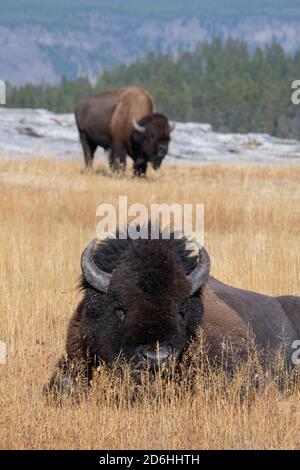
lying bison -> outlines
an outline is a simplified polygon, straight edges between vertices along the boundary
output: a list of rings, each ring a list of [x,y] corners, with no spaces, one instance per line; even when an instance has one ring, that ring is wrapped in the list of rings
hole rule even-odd
[[[60,361],[46,391],[54,388],[61,392],[68,390],[73,383],[82,364],[90,381],[94,370],[102,362],[111,365],[118,359],[124,358],[136,373],[148,367],[154,371],[162,364],[166,364],[175,356],[178,363],[188,350],[192,339],[198,337],[197,332],[202,331],[208,345],[207,354],[210,361],[220,363],[224,353],[224,344],[229,344],[239,357],[246,360],[249,352],[249,329],[259,351],[276,353],[283,347],[287,366],[291,365],[292,342],[300,337],[300,297],[292,296],[272,297],[231,287],[210,276],[210,258],[205,248],[201,248],[197,257],[186,250],[184,239],[152,240],[129,240],[108,239],[99,245],[93,240],[84,251],[81,257],[83,298],[70,320],[66,345],[67,358]]]
[[[124,171],[126,164],[126,154],[130,155],[134,162],[134,173],[138,175],[145,175],[149,161],[155,169],[159,168],[163,159],[167,153],[171,133],[174,127],[164,115],[155,113],[154,101],[147,91],[141,88],[133,87],[125,87],[81,100],[75,110],[75,117],[83,149],[86,167],[91,167],[97,145],[110,150],[109,164],[112,171]]]

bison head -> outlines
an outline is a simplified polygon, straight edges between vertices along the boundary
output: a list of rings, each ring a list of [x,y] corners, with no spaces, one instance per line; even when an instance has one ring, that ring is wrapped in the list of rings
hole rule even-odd
[[[133,118],[133,125],[134,131],[132,137],[132,155],[134,162],[134,170],[136,174],[146,174],[147,164],[149,161],[155,170],[159,168],[163,160],[167,153],[170,140],[170,135],[176,125],[170,123],[166,117],[155,112],[154,114],[143,117],[138,123]]]
[[[122,357],[133,366],[133,370],[139,370],[147,365],[154,371],[162,362],[168,362],[174,354],[181,354],[196,331],[202,316],[201,288],[208,278],[210,267],[209,257],[205,249],[201,248],[197,256],[192,256],[185,248],[185,240],[174,238],[170,240],[131,240],[109,239],[99,245],[93,240],[83,252],[81,263],[83,275],[82,286],[85,291],[85,311],[81,324],[84,347],[92,357],[110,364]]]

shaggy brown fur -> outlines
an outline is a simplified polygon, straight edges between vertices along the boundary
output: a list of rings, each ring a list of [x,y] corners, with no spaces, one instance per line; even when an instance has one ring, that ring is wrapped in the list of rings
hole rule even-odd
[[[143,350],[154,351],[158,343],[161,348],[169,348],[177,357],[178,364],[188,351],[192,339],[194,344],[201,332],[207,346],[207,359],[209,363],[226,367],[229,373],[233,372],[237,363],[246,360],[254,352],[253,341],[265,366],[270,366],[271,360],[280,352],[284,352],[286,368],[291,366],[292,342],[298,338],[300,322],[300,298],[291,296],[276,298],[231,287],[211,277],[198,291],[190,296],[190,283],[187,276],[197,264],[197,257],[189,256],[185,248],[185,241],[173,239],[169,240],[128,240],[109,239],[97,246],[93,259],[101,270],[112,273],[112,279],[106,294],[96,291],[83,277],[82,282],[84,297],[70,320],[66,342],[67,360],[71,365],[71,375],[66,373],[66,362],[62,359],[58,365],[59,374],[55,373],[48,389],[56,385],[60,391],[68,390],[78,367],[87,380],[91,379],[95,368],[103,361],[110,366],[117,360],[122,358],[129,362],[134,370],[141,364],[141,355]],[[62,375],[64,380],[55,378]]]
[[[125,169],[126,159],[126,153],[134,159],[134,173],[145,175],[148,161],[152,163],[154,168],[158,168],[167,152],[170,138],[170,130],[169,123],[166,117],[156,113],[153,99],[145,89],[136,87],[125,87],[81,100],[76,107],[75,112],[76,121],[83,149],[86,166],[91,168],[97,145],[110,150],[110,167],[112,171]],[[146,133],[140,133],[134,130],[133,119],[146,128]]]

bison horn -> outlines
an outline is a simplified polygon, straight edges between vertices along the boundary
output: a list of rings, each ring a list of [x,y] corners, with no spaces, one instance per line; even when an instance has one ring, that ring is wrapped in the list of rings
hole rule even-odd
[[[210,257],[208,253],[203,246],[199,251],[199,261],[196,267],[187,277],[192,284],[191,291],[191,295],[195,293],[208,279],[210,271]]]
[[[108,289],[112,276],[112,274],[104,272],[97,267],[93,259],[93,256],[96,243],[96,240],[92,240],[89,244],[85,249],[82,254],[81,259],[81,267],[83,275],[87,282],[95,289],[100,292],[106,293]]]
[[[175,122],[169,122],[170,133],[171,133],[175,130],[176,124]]]
[[[138,132],[143,133],[147,132],[145,127],[138,124],[135,118],[134,117],[132,121],[134,129]]]

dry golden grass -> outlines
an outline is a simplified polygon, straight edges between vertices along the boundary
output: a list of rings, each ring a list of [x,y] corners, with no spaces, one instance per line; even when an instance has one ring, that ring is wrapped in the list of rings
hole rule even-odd
[[[100,166],[94,175],[82,175],[82,164],[78,162],[65,163],[57,161],[37,160],[33,161],[0,161],[0,212],[1,216],[0,253],[1,292],[0,301],[0,338],[6,342],[8,351],[7,366],[0,365],[0,449],[72,448],[146,449],[269,448],[300,448],[299,392],[283,395],[270,385],[253,399],[239,403],[235,384],[224,395],[216,377],[208,390],[199,381],[197,393],[182,392],[179,396],[175,395],[175,386],[170,385],[166,393],[158,389],[156,399],[145,394],[143,401],[133,404],[101,397],[101,388],[94,387],[89,399],[76,406],[68,403],[62,408],[47,406],[41,395],[42,386],[48,379],[56,360],[63,351],[68,320],[80,297],[75,288],[80,271],[79,260],[82,249],[95,234],[96,208],[101,201],[116,203],[119,194],[127,194],[130,202],[205,203],[206,245],[211,255],[213,275],[233,285],[271,294],[300,293],[300,167],[223,167],[219,166],[171,168],[166,166],[158,173],[150,172],[148,180],[116,179],[107,176],[105,168]]]

